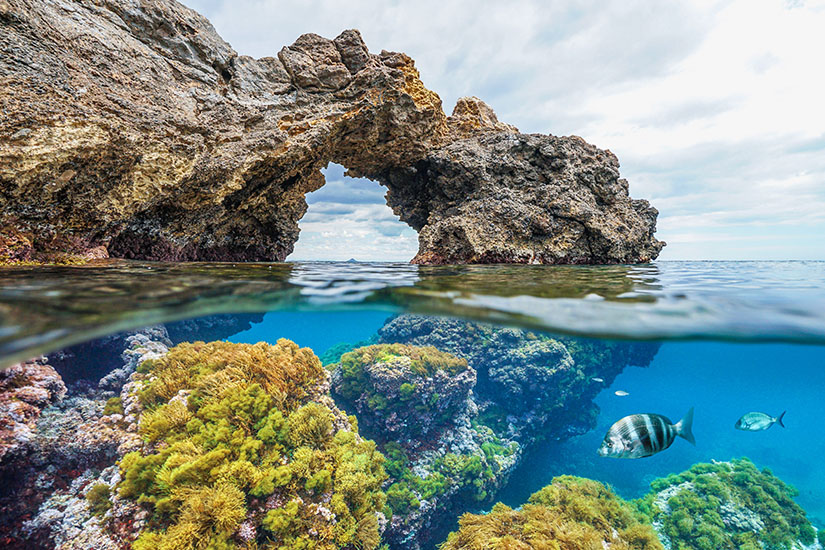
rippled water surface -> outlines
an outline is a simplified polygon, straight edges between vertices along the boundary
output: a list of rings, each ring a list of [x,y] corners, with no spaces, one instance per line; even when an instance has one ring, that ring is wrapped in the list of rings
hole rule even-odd
[[[282,311],[379,309],[456,316],[571,334],[619,338],[652,339],[702,338],[825,343],[825,262],[658,262],[650,265],[614,266],[477,266],[423,267],[405,264],[371,263],[224,264],[166,264],[115,261],[79,267],[3,268],[0,272],[0,366],[109,333],[151,324],[218,313]]]

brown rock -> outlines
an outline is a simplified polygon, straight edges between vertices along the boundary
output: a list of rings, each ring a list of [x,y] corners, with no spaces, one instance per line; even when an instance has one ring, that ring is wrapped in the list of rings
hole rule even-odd
[[[41,358],[12,366],[0,371],[0,467],[4,467],[8,461],[24,452],[26,445],[32,436],[32,432],[43,408],[62,399],[66,393],[66,388],[59,374]]]
[[[421,234],[418,262],[638,262],[654,258],[663,244],[653,239],[656,211],[643,201],[631,201],[614,156],[574,138],[519,135],[514,127],[499,122],[492,110],[477,98],[462,98],[448,121],[438,96],[424,86],[411,58],[399,52],[369,53],[357,30],[347,30],[333,40],[307,33],[272,57],[257,60],[236,54],[201,15],[171,0],[103,0],[91,3],[68,0],[3,0],[0,9],[0,228],[25,233],[36,250],[60,251],[63,244],[89,249],[105,246],[111,256],[165,260],[284,260],[298,238],[298,221],[306,211],[305,194],[325,184],[320,169],[332,161],[344,165],[351,175],[374,178],[389,188],[388,204]]]

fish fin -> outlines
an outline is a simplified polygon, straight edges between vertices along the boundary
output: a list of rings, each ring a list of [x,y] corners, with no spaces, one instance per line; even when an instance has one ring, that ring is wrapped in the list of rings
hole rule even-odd
[[[783,417],[785,416],[786,412],[787,411],[783,411],[783,413],[778,417],[777,421],[781,427],[785,428],[785,426],[783,422]]]
[[[692,406],[689,411],[685,415],[675,426],[677,434],[678,435],[692,444],[695,445],[695,439],[692,432],[692,426],[694,413],[694,409]]]

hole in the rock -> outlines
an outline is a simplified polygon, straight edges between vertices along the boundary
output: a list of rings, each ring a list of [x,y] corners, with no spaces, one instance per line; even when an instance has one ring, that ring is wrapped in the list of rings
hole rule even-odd
[[[311,261],[326,260],[345,261],[351,259],[362,261],[409,261],[418,251],[417,233],[398,218],[386,204],[384,196],[386,189],[376,182],[367,179],[346,177],[342,165],[330,164],[323,172],[326,179],[324,187],[306,196],[309,209],[299,223],[301,232],[292,254],[288,257],[289,261]]]

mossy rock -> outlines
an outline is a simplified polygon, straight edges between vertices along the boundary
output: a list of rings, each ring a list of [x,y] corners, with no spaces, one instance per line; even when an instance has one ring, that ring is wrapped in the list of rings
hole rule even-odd
[[[441,550],[524,550],[535,549],[562,550],[603,549],[607,543],[612,550],[664,550],[651,526],[647,524],[631,504],[618,497],[607,487],[596,481],[570,476],[562,476],[553,479],[552,483],[532,495],[527,503],[519,509],[513,509],[498,502],[488,514],[464,514],[459,521],[459,530],[450,534],[446,542],[441,545]]]
[[[798,547],[798,543],[809,545],[815,541],[817,535],[803,509],[792,500],[799,494],[796,489],[780,480],[768,469],[759,470],[748,458],[726,462],[697,464],[684,472],[654,481],[651,485],[653,492],[638,504],[660,527],[660,535],[669,542],[674,550],[734,550],[751,549],[784,550]]]
[[[171,349],[167,355],[144,365],[139,396],[145,408],[138,425],[145,442],[142,451],[129,453],[119,462],[123,479],[116,489],[122,498],[133,499],[151,512],[149,524],[134,543],[133,549],[170,550],[204,548],[316,548],[324,550],[343,548],[375,549],[379,544],[378,517],[386,502],[381,486],[386,478],[382,457],[373,442],[362,439],[344,414],[337,410],[325,393],[328,375],[312,352],[284,339],[273,346],[263,343],[253,345],[222,342],[183,344]]]

